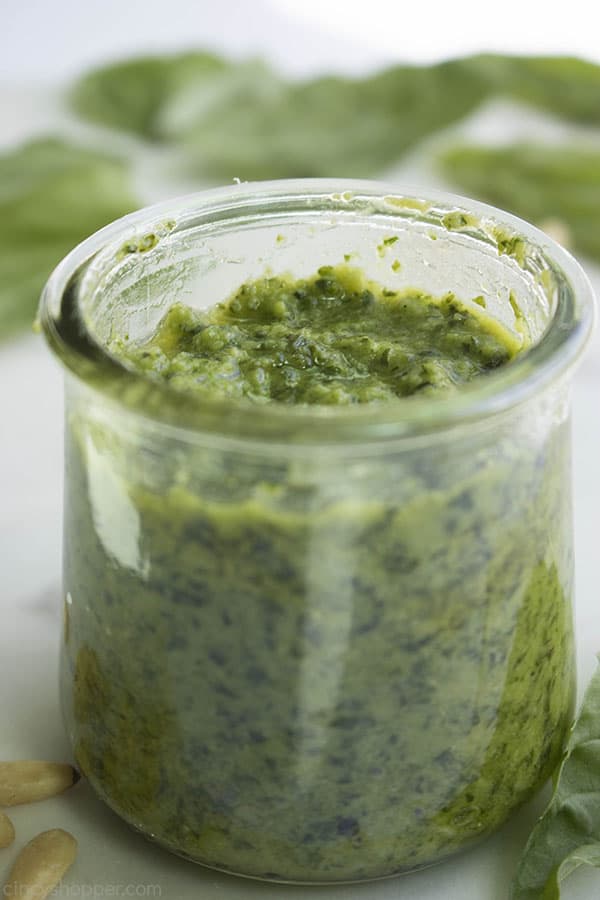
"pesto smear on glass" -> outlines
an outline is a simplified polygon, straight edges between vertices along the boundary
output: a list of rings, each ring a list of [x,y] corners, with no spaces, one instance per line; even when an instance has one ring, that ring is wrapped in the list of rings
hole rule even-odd
[[[94,392],[71,387],[66,445],[65,628],[62,673],[66,716],[78,763],[99,795],[125,819],[177,853],[219,869],[281,881],[324,882],[377,878],[435,862],[491,832],[548,777],[560,755],[573,704],[568,427],[559,417],[528,408],[487,429],[467,429],[451,440],[345,456],[346,448],[281,447],[205,440],[201,432],[183,435],[117,408],[103,409]],[[146,344],[115,340],[109,349],[127,365],[180,388],[259,403],[344,404],[401,400],[411,394],[450,391],[513,360],[520,340],[453,296],[434,298],[415,290],[390,293],[351,269],[326,267],[305,281],[271,277],[245,284],[229,300],[204,312],[174,305]]]
[[[124,341],[114,342],[111,348],[125,363],[185,390],[208,391],[214,396],[295,404],[351,404],[393,400],[420,392],[427,394],[456,387],[506,363],[520,350],[521,341],[480,310],[467,309],[452,293],[437,299],[416,290],[393,291],[366,280],[362,271],[345,266],[323,266],[312,278],[268,277],[242,285],[231,298],[203,312],[175,303],[163,318],[153,338],[145,345],[128,347]]]

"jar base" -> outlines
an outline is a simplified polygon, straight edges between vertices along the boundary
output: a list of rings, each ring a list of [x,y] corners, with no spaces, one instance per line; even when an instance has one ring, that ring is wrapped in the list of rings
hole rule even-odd
[[[354,878],[307,879],[289,878],[275,874],[254,874],[233,869],[203,861],[175,847],[162,837],[153,833],[129,818],[113,805],[109,801],[97,788],[92,781],[88,779],[96,796],[130,828],[150,843],[175,856],[210,872],[214,872],[231,877],[268,884],[277,884],[304,887],[327,887],[364,884],[398,878],[438,866],[453,858],[469,851],[489,838],[495,832],[486,832],[468,841],[464,845],[433,860],[412,866],[400,867],[393,871],[385,874]]]

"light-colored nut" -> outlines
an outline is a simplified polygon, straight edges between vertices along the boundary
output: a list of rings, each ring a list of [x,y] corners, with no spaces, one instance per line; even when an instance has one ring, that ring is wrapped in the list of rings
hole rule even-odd
[[[15,762],[0,762],[0,807],[4,807],[33,802],[51,797],[61,793],[79,780],[79,775],[71,765],[40,761],[17,761]]]
[[[13,842],[15,835],[14,827],[10,819],[4,813],[0,812],[0,849],[8,846]]]
[[[21,900],[44,900],[59,883],[76,858],[77,842],[71,834],[61,829],[53,829],[39,834],[22,849],[15,862],[1,896]]]

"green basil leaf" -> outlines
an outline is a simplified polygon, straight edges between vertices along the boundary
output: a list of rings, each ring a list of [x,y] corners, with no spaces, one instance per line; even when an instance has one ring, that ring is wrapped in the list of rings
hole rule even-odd
[[[259,61],[234,63],[208,52],[199,51],[169,56],[149,56],[109,65],[88,73],[75,86],[70,97],[79,115],[151,140],[183,142],[192,174],[211,179],[342,175],[355,176],[375,174],[400,159],[403,153],[423,138],[467,115],[487,96],[506,95],[579,122],[600,123],[600,66],[582,59],[562,57],[514,57],[488,54],[458,59],[431,66],[397,66],[361,79],[327,77],[301,82],[288,82]]]
[[[578,144],[556,145],[517,144],[506,147],[458,146],[443,154],[439,161],[444,176],[457,185],[462,192],[509,210],[525,219],[544,227],[551,221],[558,221],[567,227],[573,248],[594,258],[600,258],[600,149],[589,145]]]
[[[465,116],[479,104],[487,92],[487,83],[460,60],[428,67],[399,66],[361,80],[329,76],[305,82],[286,84],[282,82],[268,92],[257,82],[247,82],[242,90],[229,96],[226,103],[214,106],[190,124],[185,142],[189,165],[194,174],[222,179],[237,176],[243,179],[316,176],[364,176],[378,173],[398,160],[409,149],[425,137]]]
[[[581,59],[569,57],[516,57],[496,55],[482,55],[471,58],[471,64],[480,77],[489,80],[489,90],[495,94],[509,96],[572,121],[591,124],[600,123],[600,65]]]
[[[161,117],[166,107],[192,82],[199,90],[232,67],[225,60],[211,53],[200,51],[168,56],[148,56],[111,64],[90,72],[78,81],[71,92],[70,98],[75,111],[83,117],[111,127],[134,133],[149,140],[159,140],[164,137],[161,126]]]
[[[209,54],[200,52],[168,57],[147,57],[104,67],[85,76],[75,87],[70,98],[79,115],[155,140],[182,141],[192,174],[208,179],[253,178],[373,174],[399,159],[407,149],[426,136],[468,114],[488,94],[489,73],[461,59],[432,66],[396,66],[364,79],[325,77],[303,82],[288,82],[258,60],[234,64]]]
[[[94,231],[139,205],[130,191],[127,167],[121,160],[56,139],[50,138],[28,143],[0,157],[0,340],[32,324],[42,286],[53,268],[70,249]]]
[[[582,864],[600,867],[600,670],[599,666],[586,692],[580,712],[568,740],[565,756],[556,776],[554,794],[548,807],[534,828],[522,855],[513,884],[511,900],[559,900],[561,881]]]

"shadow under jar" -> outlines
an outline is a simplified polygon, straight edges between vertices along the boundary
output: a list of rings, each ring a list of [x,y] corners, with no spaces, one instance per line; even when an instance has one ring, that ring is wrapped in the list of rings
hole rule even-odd
[[[66,476],[62,690],[66,721],[78,764],[100,797],[128,822],[166,848],[210,867],[267,880],[313,883],[375,879],[434,863],[490,833],[543,783],[559,759],[574,700],[569,388],[573,367],[591,330],[593,301],[585,276],[569,255],[532,226],[482,204],[440,194],[406,198],[390,187],[370,182],[298,181],[229,186],[141,211],[102,230],[74,250],[53,273],[42,298],[41,317],[47,339],[66,369]],[[338,408],[207,400],[129,370],[108,349],[116,338],[145,342],[173,301],[204,308],[224,299],[243,282],[271,272],[306,277],[346,255],[370,277],[393,289],[415,287],[437,296],[451,291],[469,307],[475,302],[510,331],[529,334],[533,347],[506,366],[449,394]]]

